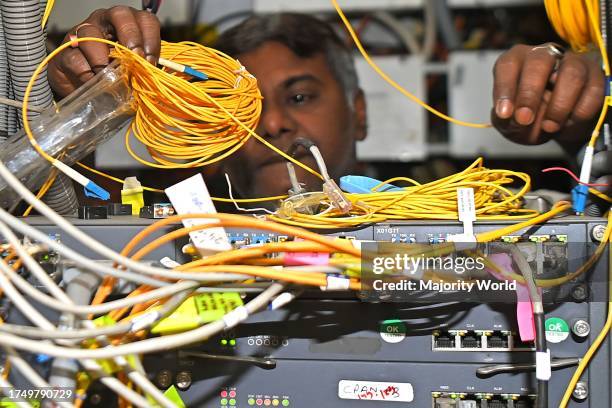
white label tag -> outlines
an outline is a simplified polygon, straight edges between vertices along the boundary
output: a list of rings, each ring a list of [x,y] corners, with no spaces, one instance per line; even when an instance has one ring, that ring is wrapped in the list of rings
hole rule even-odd
[[[201,213],[216,214],[217,212],[208,191],[201,174],[198,174],[166,189],[165,192],[177,213],[182,215],[187,214]],[[232,248],[224,228],[220,227],[216,227],[198,231],[194,231],[189,234],[194,245],[204,257],[213,252],[226,251]],[[182,224],[186,227],[212,223],[216,221],[215,219],[184,219]]]
[[[473,235],[473,226],[472,224],[476,219],[474,192],[472,188],[457,188],[457,196],[458,216],[459,220],[463,222],[464,226],[464,235]]]
[[[397,402],[412,402],[414,398],[413,386],[409,383],[381,382],[375,382],[351,380],[340,380],[338,387],[338,395],[340,399],[380,401]]]

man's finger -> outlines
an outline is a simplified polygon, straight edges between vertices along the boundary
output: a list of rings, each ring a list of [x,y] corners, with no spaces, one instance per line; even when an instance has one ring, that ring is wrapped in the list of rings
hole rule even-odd
[[[107,24],[111,26],[114,31],[114,34],[118,42],[133,51],[144,57],[145,56],[143,40],[142,34],[139,26],[136,20],[134,9],[124,6],[115,6],[107,11],[104,15]]]
[[[582,59],[574,55],[568,54],[561,63],[551,99],[542,124],[542,129],[549,133],[554,133],[559,131],[565,124],[574,109],[580,97],[588,79],[589,69]]]
[[[605,88],[605,82],[604,75],[598,63],[592,61],[587,64],[588,72],[588,78],[582,92],[581,96],[571,114],[571,118],[573,121],[580,122],[589,121],[598,115],[601,111],[604,100]]]
[[[87,60],[93,72],[97,73],[106,66],[109,64],[109,48],[106,44],[90,41],[85,41],[83,42],[79,42],[78,47]],[[105,38],[104,34],[99,27],[89,23],[85,23],[77,27],[76,34],[79,38],[88,37]]]
[[[93,77],[94,73],[85,56],[77,47],[73,49],[67,49],[62,52],[61,55],[58,67],[72,83],[77,87],[84,83]]]
[[[546,48],[540,48],[536,47],[526,54],[522,68],[514,104],[516,109],[514,115],[515,121],[520,125],[527,126],[533,123],[539,110],[543,95],[557,61],[557,57],[553,56]]]
[[[136,14],[136,19],[141,31],[143,40],[143,46],[145,57],[151,64],[156,64],[160,54],[161,48],[160,23],[156,16],[154,14],[147,12],[141,11]]]
[[[494,86],[493,90],[494,106],[494,111],[497,117],[503,120],[511,118],[514,112],[514,102],[516,91],[516,85],[519,79],[525,53],[527,52],[527,47],[522,45],[514,47],[510,50],[502,55],[496,62],[494,68]]]

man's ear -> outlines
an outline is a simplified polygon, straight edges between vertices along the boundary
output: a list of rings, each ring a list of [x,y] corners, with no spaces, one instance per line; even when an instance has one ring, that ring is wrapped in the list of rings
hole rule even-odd
[[[366,101],[364,93],[362,89],[359,89],[355,94],[353,102],[355,122],[356,127],[355,132],[355,141],[361,141],[365,139],[367,135],[367,116]]]

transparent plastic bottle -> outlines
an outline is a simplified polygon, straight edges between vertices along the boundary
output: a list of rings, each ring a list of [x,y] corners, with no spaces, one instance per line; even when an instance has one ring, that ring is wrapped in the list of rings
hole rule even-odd
[[[131,90],[127,81],[127,75],[121,65],[114,62],[54,107],[46,110],[30,124],[35,138],[45,152],[69,165],[73,164],[95,150],[96,147],[116,134],[134,114],[132,103]],[[39,188],[48,176],[52,165],[34,149],[23,130],[7,139],[0,147],[0,159],[21,182],[33,191]],[[11,207],[21,197],[0,178],[0,205],[5,209]]]

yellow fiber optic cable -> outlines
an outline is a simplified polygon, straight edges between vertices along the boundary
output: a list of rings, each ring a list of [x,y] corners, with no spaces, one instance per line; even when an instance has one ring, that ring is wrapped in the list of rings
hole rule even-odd
[[[476,128],[488,128],[492,126],[491,124],[473,123],[456,119],[445,114],[432,107],[404,88],[391,78],[372,60],[363,46],[353,28],[340,7],[337,0],[331,0],[335,8],[337,13],[341,19],[361,54],[368,64],[377,74],[394,88],[407,97],[419,105],[433,114],[451,123],[462,126]]]
[[[594,355],[608,335],[612,327],[612,247],[612,243],[610,240],[610,227],[612,223],[612,211],[608,211],[608,233],[606,238],[608,245],[608,299],[608,304],[607,317],[604,326],[581,360],[566,389],[560,404],[560,408],[565,408],[568,404],[577,383],[587,367]]]

